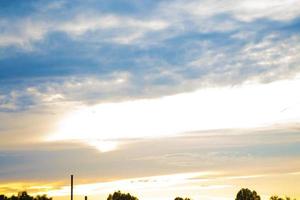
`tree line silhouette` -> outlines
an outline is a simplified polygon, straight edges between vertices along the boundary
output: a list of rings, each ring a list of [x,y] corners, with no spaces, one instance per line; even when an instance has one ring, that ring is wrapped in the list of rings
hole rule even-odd
[[[17,196],[13,195],[10,197],[8,197],[4,195],[0,195],[0,200],[52,200],[52,198],[45,195],[30,196],[26,191],[22,191],[24,192],[19,192]],[[235,200],[261,200],[261,198],[254,189],[252,192],[250,189],[246,188],[241,188],[243,189],[239,190],[236,196]],[[139,200],[138,198],[134,196],[129,193],[122,193],[121,191],[117,191],[112,194],[108,195],[107,200]],[[295,200],[297,199],[292,199],[289,197],[285,197],[283,198],[275,195],[268,198],[271,200]],[[173,200],[191,200],[190,198],[186,197],[177,197]]]
[[[8,197],[4,195],[0,195],[0,200],[52,200],[52,198],[51,197],[47,197],[47,195],[38,195],[34,197],[35,196],[31,196],[25,191],[21,192],[19,192],[17,196],[13,195],[10,197]]]

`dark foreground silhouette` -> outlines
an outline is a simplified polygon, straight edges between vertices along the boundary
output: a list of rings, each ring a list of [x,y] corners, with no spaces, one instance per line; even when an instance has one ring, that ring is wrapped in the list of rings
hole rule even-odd
[[[19,192],[17,196],[13,195],[10,197],[8,197],[4,195],[0,195],[0,200],[52,200],[52,198],[45,195],[31,196],[25,191],[23,192]],[[250,189],[246,188],[242,188],[237,194],[235,200],[261,200],[260,196],[259,196],[255,190],[251,191]],[[117,191],[112,194],[108,195],[107,200],[139,200],[138,198],[134,196],[129,193],[122,193],[121,191]],[[286,197],[282,198],[275,195],[270,197],[270,200],[297,200],[295,199],[291,199],[290,197]],[[177,197],[173,200],[191,200],[190,198],[186,197],[185,198],[179,197]]]
[[[34,197],[29,195],[28,194],[26,191],[22,191],[24,192],[19,192],[17,196],[13,195],[10,197],[8,197],[4,195],[0,195],[0,200],[52,200],[52,198],[50,198],[45,195],[38,195]]]

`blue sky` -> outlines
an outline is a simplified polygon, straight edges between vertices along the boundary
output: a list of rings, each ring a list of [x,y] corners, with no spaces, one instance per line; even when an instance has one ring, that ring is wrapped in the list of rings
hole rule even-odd
[[[268,172],[285,174],[299,173],[299,143],[300,97],[298,93],[300,66],[300,0],[245,0],[241,1],[227,0],[153,1],[149,0],[85,1],[73,0],[36,1],[2,0],[0,6],[0,177],[7,182],[40,181],[42,176],[49,181],[60,181],[63,175],[76,170],[82,180],[97,181],[117,180],[149,176],[213,170],[234,174],[232,165],[238,166],[250,175]],[[290,167],[282,166],[270,167],[281,159],[291,163]],[[79,159],[70,168],[66,158],[74,157]],[[254,161],[259,170],[252,170],[246,165]],[[149,152],[146,147],[157,145],[157,151]],[[266,195],[271,193],[271,188],[261,186]],[[91,158],[85,166],[80,165],[87,156]],[[292,184],[287,174],[282,180]],[[50,161],[57,166],[56,170],[49,166]],[[0,191],[5,191],[6,186],[0,187]],[[285,189],[287,193],[293,194],[292,190]],[[196,198],[200,194],[191,191]],[[242,141],[244,136],[250,141]],[[144,198],[152,199],[150,194]],[[123,172],[119,166],[125,166]],[[223,199],[228,197],[225,191]],[[44,176],[44,169],[49,172]],[[171,146],[165,147],[165,142]],[[12,186],[9,191],[15,191]]]
[[[259,77],[259,81],[268,82],[291,76],[298,71],[299,58],[297,54],[298,46],[299,21],[298,12],[294,7],[299,2],[265,2],[255,6],[251,5],[247,6],[248,1],[235,6],[233,2],[203,2],[200,7],[201,2],[193,1],[188,3],[180,1],[171,2],[165,1],[154,2],[148,1],[143,2],[131,1],[101,2],[97,1],[77,2],[52,1],[40,2],[33,1],[18,3],[11,1],[3,1],[1,8],[1,56],[0,65],[1,93],[4,97],[1,104],[11,102],[13,98],[10,94],[14,91],[21,93],[13,102],[15,106],[11,109],[1,106],[2,110],[25,109],[29,106],[42,103],[25,90],[29,87],[43,93],[57,92],[73,100],[78,100],[74,96],[80,89],[75,88],[72,92],[64,91],[60,84],[67,84],[73,80],[85,84],[84,80],[93,78],[97,81],[110,81],[112,77],[125,76],[131,84],[126,87],[117,88],[113,86],[105,91],[96,91],[92,89],[82,96],[82,100],[87,102],[91,98],[97,102],[103,99],[113,99],[117,96],[122,99],[128,97],[156,96],[189,90],[194,90],[205,85],[233,85],[242,83],[254,77]],[[279,58],[284,54],[293,57],[287,64]],[[256,55],[268,51],[268,57]],[[194,83],[187,89],[190,81]],[[247,50],[248,54],[243,54]],[[270,58],[273,62],[269,63]]]

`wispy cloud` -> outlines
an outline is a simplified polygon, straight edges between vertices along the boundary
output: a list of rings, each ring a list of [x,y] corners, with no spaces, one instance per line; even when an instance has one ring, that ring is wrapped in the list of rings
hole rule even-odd
[[[161,19],[142,20],[137,18],[120,16],[113,14],[102,15],[97,13],[89,14],[76,14],[70,19],[60,20],[44,17],[44,19],[37,19],[40,13],[33,16],[29,16],[24,19],[5,19],[1,21],[0,26],[4,30],[0,35],[0,47],[15,46],[30,50],[34,47],[34,43],[46,39],[47,35],[58,32],[66,33],[74,39],[85,40],[94,35],[97,35],[98,42],[107,42],[125,44],[132,43],[144,39],[145,35],[150,32],[161,31],[165,29],[169,26],[168,22]]]
[[[169,14],[173,12],[176,16],[177,13],[182,14],[187,14],[187,15],[204,19],[217,15],[228,14],[226,15],[231,15],[238,20],[245,21],[252,21],[261,18],[284,21],[293,19],[299,16],[299,10],[295,7],[299,6],[299,2],[295,0],[274,1],[270,0],[264,1],[262,2],[257,0],[253,1],[248,0],[239,2],[233,1],[196,1],[191,1],[187,2],[179,0],[174,2],[171,4],[168,2],[162,3],[161,7],[164,11],[169,12]]]
[[[130,83],[123,87],[110,86],[106,88],[115,88],[113,92],[108,91],[100,92],[89,90],[78,99],[88,99],[92,96],[100,102],[109,95],[113,99],[122,99],[145,97],[153,97],[188,91],[213,85],[233,85],[255,80],[261,82],[268,82],[291,77],[299,72],[299,66],[297,26],[298,20],[297,1],[266,1],[262,2],[254,1],[244,1],[239,3],[228,1],[217,2],[213,1],[192,1],[188,2],[178,1],[167,1],[149,5],[149,10],[141,5],[129,4],[135,8],[131,14],[121,12],[112,4],[107,5],[111,9],[105,10],[95,2],[83,3],[71,6],[63,0],[44,4],[27,4],[32,10],[19,17],[10,15],[3,16],[1,20],[0,44],[3,54],[0,61],[1,66],[0,77],[8,87],[1,88],[2,98],[2,110],[18,110],[14,99],[7,94],[18,93],[20,99],[28,99],[28,105],[42,103],[33,96],[31,101],[29,96],[21,93],[29,88],[48,88],[50,95],[60,95],[69,100],[78,98],[78,92],[74,87],[68,91],[62,91],[56,86],[62,84],[71,85],[74,79],[81,86],[94,82],[103,90],[102,81],[114,82],[114,75],[119,73],[130,74]],[[68,7],[69,13],[61,12]],[[43,89],[42,93],[48,93]]]

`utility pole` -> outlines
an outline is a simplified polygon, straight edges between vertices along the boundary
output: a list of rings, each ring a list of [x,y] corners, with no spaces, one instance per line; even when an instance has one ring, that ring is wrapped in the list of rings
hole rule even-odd
[[[71,175],[71,200],[73,200],[73,175]]]
[[[88,200],[88,198],[89,197],[85,196],[85,200]]]

